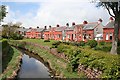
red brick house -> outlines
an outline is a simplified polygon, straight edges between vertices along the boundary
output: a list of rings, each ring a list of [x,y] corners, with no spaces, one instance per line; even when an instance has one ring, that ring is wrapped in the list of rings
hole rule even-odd
[[[75,25],[74,28],[74,39],[73,37],[74,41],[78,42],[83,40],[83,24],[77,24],[79,25]]]
[[[65,38],[65,32],[66,26],[61,26],[57,25],[56,29],[55,27],[54,37],[55,35],[54,40],[64,40]]]
[[[65,41],[74,41],[74,31],[75,23],[73,22],[71,27],[67,26],[65,30]]]
[[[106,42],[112,42],[114,35],[113,36],[114,30],[114,20],[111,16],[110,19],[106,26],[103,28],[103,40]],[[119,30],[119,40],[120,38],[120,28]]]
[[[86,21],[83,22],[83,26],[84,24],[83,29],[83,41],[85,41],[85,42],[89,40],[95,39],[96,40],[102,40],[103,36],[103,29],[102,20],[100,19],[99,18],[98,22],[95,22],[89,23]]]
[[[36,27],[38,28],[30,28],[30,29],[26,31],[26,33],[25,37],[28,38],[43,38],[43,31],[46,29],[42,28]]]
[[[67,26],[61,26],[57,25],[56,27],[51,27],[50,25],[48,29],[44,31],[44,39],[46,40],[50,39],[57,40],[64,40],[64,31],[66,27]]]

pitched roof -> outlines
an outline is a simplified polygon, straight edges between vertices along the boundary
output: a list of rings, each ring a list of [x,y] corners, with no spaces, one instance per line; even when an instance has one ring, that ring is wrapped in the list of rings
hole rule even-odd
[[[28,28],[19,28],[16,30],[23,32],[29,30]]]
[[[29,32],[34,31],[38,32],[41,32],[45,29],[41,28],[33,28],[26,31]]]
[[[84,25],[83,30],[89,30],[93,29],[100,24],[97,22],[92,22],[94,23],[89,23]]]
[[[57,27],[56,26],[55,31],[62,31],[66,29],[66,26],[59,26],[61,27]]]
[[[66,27],[65,31],[66,29],[66,31],[73,30],[74,30],[74,26],[70,26],[72,27]]]
[[[103,28],[114,28],[114,21],[109,21],[105,27]]]

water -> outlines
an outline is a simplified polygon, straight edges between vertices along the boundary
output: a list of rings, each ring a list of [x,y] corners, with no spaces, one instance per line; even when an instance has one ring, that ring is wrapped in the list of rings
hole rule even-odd
[[[38,56],[34,55],[31,53],[28,54],[27,52],[23,52],[23,54],[21,68],[18,74],[18,78],[50,78],[49,74],[50,75],[50,73],[48,71],[48,69],[43,63],[38,60],[39,59]],[[37,58],[38,59],[35,58],[36,56]]]

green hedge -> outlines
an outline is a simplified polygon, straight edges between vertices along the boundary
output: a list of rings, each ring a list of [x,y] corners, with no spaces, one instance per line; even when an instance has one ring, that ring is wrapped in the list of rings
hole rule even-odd
[[[4,39],[0,41],[2,48],[3,49],[7,47],[8,47],[8,43],[6,39]]]

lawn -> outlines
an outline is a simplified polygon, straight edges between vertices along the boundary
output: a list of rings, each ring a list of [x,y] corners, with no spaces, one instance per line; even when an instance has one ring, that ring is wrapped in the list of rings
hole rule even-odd
[[[50,42],[44,42],[44,39],[23,39],[22,41],[30,42],[39,44],[51,47],[53,45],[51,44],[57,41],[53,40],[50,40]],[[20,41],[21,41],[21,40],[20,39]]]

